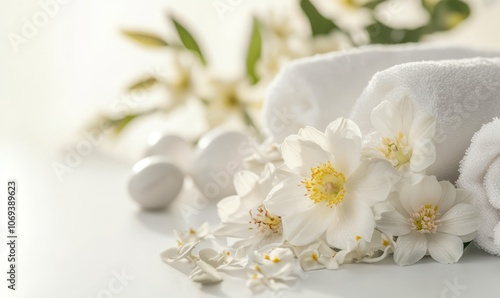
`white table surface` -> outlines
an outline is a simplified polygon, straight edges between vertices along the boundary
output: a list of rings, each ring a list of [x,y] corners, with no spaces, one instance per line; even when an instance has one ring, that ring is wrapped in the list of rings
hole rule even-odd
[[[81,164],[59,181],[50,167],[51,162],[61,157],[56,155],[51,158],[35,152],[37,148],[1,143],[2,179],[17,178],[19,186],[19,265],[18,292],[6,292],[4,280],[0,297],[78,297],[108,297],[101,291],[108,289],[109,284],[119,289],[112,297],[251,297],[251,292],[246,288],[244,280],[228,278],[220,285],[205,287],[193,283],[185,276],[162,262],[158,254],[166,248],[175,245],[171,229],[197,225],[207,219],[215,224],[216,220],[214,206],[208,206],[197,215],[189,217],[187,222],[178,210],[182,203],[190,205],[188,193],[180,197],[169,210],[153,213],[140,211],[139,207],[128,197],[125,187],[131,163],[114,160],[97,152],[85,158]],[[413,266],[399,267],[390,258],[376,264],[349,264],[336,271],[320,271],[306,274],[299,288],[291,292],[275,293],[267,292],[261,296],[282,297],[301,297],[306,295],[312,297],[454,297],[453,291],[447,285],[457,283],[461,287],[460,297],[498,297],[500,292],[500,258],[491,256],[471,245],[457,265],[442,265],[427,258]],[[123,288],[113,282],[114,274],[123,271],[132,278]],[[5,250],[2,244],[0,267],[5,268]]]
[[[163,52],[147,51],[131,44],[118,34],[120,28],[141,28],[164,34],[168,33],[164,16],[166,10],[173,10],[202,32],[207,54],[216,65],[232,74],[240,68],[243,34],[249,23],[254,6],[270,2],[266,0],[246,1],[223,20],[219,19],[212,7],[214,1],[194,0],[150,0],[71,1],[18,53],[14,52],[7,37],[10,32],[20,33],[23,17],[31,18],[40,8],[38,0],[0,1],[0,191],[4,189],[6,179],[17,178],[19,185],[19,290],[14,293],[5,289],[6,245],[0,245],[0,297],[71,297],[82,298],[107,297],[103,293],[115,279],[114,274],[123,270],[134,278],[111,297],[247,297],[252,295],[242,280],[230,279],[217,286],[202,288],[160,261],[159,252],[175,244],[171,229],[200,224],[206,217],[214,221],[214,208],[206,208],[187,224],[176,208],[157,213],[142,213],[126,192],[126,183],[132,162],[100,155],[97,148],[59,182],[50,165],[62,159],[66,145],[72,145],[82,139],[78,131],[98,110],[110,109],[112,102],[121,96],[125,86],[152,67],[163,65]],[[390,259],[374,265],[347,265],[336,271],[321,271],[308,274],[297,291],[281,293],[281,297],[500,297],[500,258],[488,255],[471,246],[457,265],[441,265],[427,259],[411,267],[399,267]],[[472,0],[474,13],[467,23],[448,35],[437,36],[433,39],[500,50],[500,39],[493,29],[500,27],[500,3],[495,0]],[[120,156],[135,156],[145,141],[146,137],[137,131],[128,144],[115,151]],[[5,197],[0,193],[0,233],[5,233]],[[454,295],[448,285],[457,282],[464,291]],[[177,205],[190,196],[186,195],[177,201]]]

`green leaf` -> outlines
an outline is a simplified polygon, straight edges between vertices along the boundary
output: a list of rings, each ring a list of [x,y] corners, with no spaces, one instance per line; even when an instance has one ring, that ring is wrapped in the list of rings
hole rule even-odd
[[[139,116],[141,115],[139,114],[130,114],[118,119],[113,121],[114,130],[115,134],[120,134],[124,129],[127,126],[135,119]]]
[[[324,35],[328,34],[334,30],[339,30],[338,26],[331,20],[326,18],[322,15],[320,13],[310,0],[301,0],[300,5],[302,10],[308,18],[311,28],[313,36]]]
[[[256,73],[256,64],[261,57],[262,49],[262,38],[260,30],[260,25],[258,20],[254,18],[252,30],[246,59],[246,71],[251,83],[255,84],[259,81],[259,77]]]
[[[421,0],[421,4],[424,9],[426,9],[430,14],[433,11],[436,4],[439,0]]]
[[[370,38],[370,44],[395,44],[412,42],[416,42],[420,40],[427,32],[427,27],[421,27],[413,29],[398,29],[392,28],[376,20],[376,21],[365,28]]]
[[[165,40],[158,36],[154,34],[145,32],[123,30],[122,32],[125,36],[138,43],[144,46],[151,47],[161,47],[168,46],[168,44]]]
[[[159,82],[158,81],[155,77],[151,76],[149,76],[136,82],[130,85],[127,89],[130,92],[138,90],[146,90],[151,88],[157,84]]]
[[[170,16],[170,18],[174,25],[177,33],[181,41],[185,48],[189,49],[197,55],[201,61],[203,65],[206,65],[206,61],[202,52],[198,44],[191,33],[183,26],[172,16]]]
[[[469,17],[470,13],[470,9],[468,5],[464,2],[459,0],[440,0],[436,5],[433,10],[431,14],[431,21],[429,24],[429,32],[444,31],[449,30],[455,27],[459,24],[464,20]]]

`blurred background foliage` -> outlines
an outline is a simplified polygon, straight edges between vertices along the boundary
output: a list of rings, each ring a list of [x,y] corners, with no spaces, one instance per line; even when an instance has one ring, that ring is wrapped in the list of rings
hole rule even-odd
[[[236,78],[222,78],[216,73],[210,71],[210,64],[197,40],[203,35],[203,28],[184,23],[172,13],[167,15],[168,25],[174,29],[178,38],[167,40],[159,34],[124,28],[123,35],[144,48],[162,49],[173,58],[173,75],[164,76],[159,73],[151,73],[144,75],[128,86],[127,91],[130,95],[138,94],[142,96],[155,88],[162,88],[167,91],[168,99],[162,104],[145,109],[135,111],[131,110],[117,114],[100,116],[96,123],[111,128],[117,136],[136,119],[161,112],[167,117],[170,112],[185,105],[190,100],[199,101],[204,107],[206,118],[199,121],[205,121],[208,130],[230,121],[237,121],[261,139],[259,114],[267,87],[274,77],[286,63],[298,58],[370,44],[392,44],[417,42],[434,33],[451,30],[468,18],[471,12],[469,6],[465,2],[458,0],[421,0],[418,11],[420,23],[417,27],[407,28],[391,25],[391,18],[397,13],[402,0],[327,0],[321,1],[301,0],[296,3],[300,8],[300,16],[292,13],[271,11],[265,14],[255,16],[248,37],[246,57],[242,64],[247,72]],[[332,3],[340,12],[337,17],[324,13],[321,7],[327,7]],[[349,21],[341,20],[339,16],[346,17]],[[223,12],[223,5],[218,8]]]

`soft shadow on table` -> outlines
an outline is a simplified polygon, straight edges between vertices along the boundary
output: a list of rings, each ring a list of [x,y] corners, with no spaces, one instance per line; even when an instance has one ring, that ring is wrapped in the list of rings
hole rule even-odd
[[[206,285],[201,287],[200,290],[205,293],[217,296],[218,297],[227,297],[227,298],[231,297],[222,290],[222,287],[220,282],[219,284],[211,285]]]
[[[147,227],[149,229],[160,234],[167,235],[171,235],[173,227],[175,228],[177,220],[175,217],[174,218],[168,208],[154,211],[138,210],[136,216],[140,223]]]
[[[170,235],[174,229],[179,230],[186,230],[190,228],[196,228],[200,226],[205,222],[215,226],[219,223],[216,206],[217,202],[201,199],[186,185],[177,198],[173,201],[165,208],[158,210],[138,210],[136,216],[141,223],[149,229],[164,235]]]

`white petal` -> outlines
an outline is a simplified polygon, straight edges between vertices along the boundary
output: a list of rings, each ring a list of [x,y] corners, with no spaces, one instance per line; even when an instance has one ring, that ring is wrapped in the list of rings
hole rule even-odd
[[[224,258],[222,254],[211,248],[206,248],[199,251],[199,255],[200,259],[211,266],[215,268],[221,265],[222,265]]]
[[[315,249],[307,249],[300,254],[299,259],[299,263],[303,271],[308,271],[322,269],[326,267],[325,265],[319,262],[318,263],[319,256],[319,252]],[[316,259],[312,258],[314,254]]]
[[[412,171],[417,173],[425,170],[435,162],[436,158],[436,152],[434,144],[431,142],[425,143],[427,144],[420,145],[413,147],[413,151],[410,162],[410,167]]]
[[[343,205],[331,208],[335,211],[334,216],[330,226],[329,226],[326,234],[328,243],[332,246],[339,249],[347,249],[349,241],[353,241],[358,236],[367,241],[370,241],[375,225],[374,215],[370,207],[366,204],[357,200],[348,201],[351,197],[345,196]]]
[[[246,238],[250,237],[256,233],[255,226],[249,223],[249,218],[241,222],[229,221],[225,222],[221,222],[218,228],[214,232],[215,237],[227,237]]]
[[[441,233],[436,233],[427,235],[428,243],[428,249],[429,253],[433,259],[439,262],[448,264],[455,263],[459,260],[463,253],[463,243],[460,238],[460,237],[452,235]]]
[[[327,139],[324,133],[320,132],[320,131],[313,127],[307,126],[307,127],[300,129],[298,135],[302,140],[309,141],[313,142],[321,146],[324,150],[328,150],[327,143]]]
[[[326,231],[332,220],[332,210],[322,204],[316,204],[316,205],[300,213],[298,213],[292,216],[286,216],[282,217],[283,231],[286,240],[287,240],[293,245],[300,246],[309,244],[318,239]]]
[[[217,204],[217,209],[219,217],[222,220],[226,220],[229,216],[237,211],[240,206],[240,197],[238,196],[230,196],[220,200]]]
[[[311,176],[311,168],[316,167],[330,160],[330,155],[321,148],[321,146],[313,142],[301,140],[297,135],[293,135],[286,138],[282,145],[281,150],[285,164],[293,171],[305,177]]]
[[[441,197],[442,191],[441,186],[437,180],[435,176],[425,176],[418,184],[412,185],[407,184],[402,187],[400,194],[400,200],[403,207],[410,214],[419,210],[422,205],[428,204],[437,205]]]
[[[400,131],[408,135],[413,119],[413,105],[410,99],[403,98],[393,103],[388,101],[384,101],[373,110],[371,116],[371,121],[376,130],[384,137],[396,137]]]
[[[341,172],[348,177],[358,166],[360,161],[362,140],[359,127],[352,121],[347,119],[340,118],[329,124],[325,133],[328,140],[329,150],[334,156],[334,165],[337,171]]]
[[[471,233],[466,235],[463,235],[459,236],[461,239],[463,243],[471,242],[472,241],[476,238],[478,233],[476,232]]]
[[[377,221],[377,227],[381,230],[391,235],[398,236],[404,235],[410,233],[411,231],[408,221],[400,212],[394,210],[392,211],[383,213],[381,220]]]
[[[442,181],[438,183],[440,183],[442,190],[442,194],[440,199],[438,203],[438,209],[439,213],[444,214],[452,207],[457,203],[455,203],[456,195],[456,188],[448,181]]]
[[[352,175],[347,178],[346,185],[346,190],[348,194],[356,197],[364,201],[370,206],[372,206],[377,203],[386,200],[394,182],[399,176],[390,163],[384,160],[378,160],[374,161],[366,161],[361,164]]]
[[[265,208],[277,216],[292,216],[309,208],[313,203],[306,195],[307,191],[301,182],[302,177],[295,177],[286,180],[280,183],[271,190],[264,202]]]
[[[424,257],[427,251],[427,241],[425,235],[418,233],[411,233],[406,235],[401,236],[397,239],[395,252],[394,253],[394,259],[397,264],[402,266],[411,265],[417,262]]]
[[[234,176],[233,180],[235,189],[237,194],[241,196],[245,195],[251,191],[255,186],[259,179],[259,176],[252,172],[248,171],[238,171]]]
[[[456,195],[455,204],[464,203],[473,205],[475,204],[475,200],[474,195],[471,191],[462,189],[456,189]]]
[[[190,276],[191,280],[204,284],[213,284],[218,283],[222,281],[222,278],[218,271],[214,268],[208,264],[200,260],[196,262],[197,267],[192,273]]]
[[[438,231],[441,232],[459,236],[466,235],[475,232],[479,228],[480,222],[480,217],[478,212],[476,208],[472,205],[461,203],[453,207],[440,218],[442,224],[438,227]]]
[[[427,142],[432,140],[435,134],[435,126],[436,122],[434,117],[431,115],[423,112],[419,112],[415,117],[411,126],[409,133],[409,139],[411,144],[414,144],[422,142]]]

